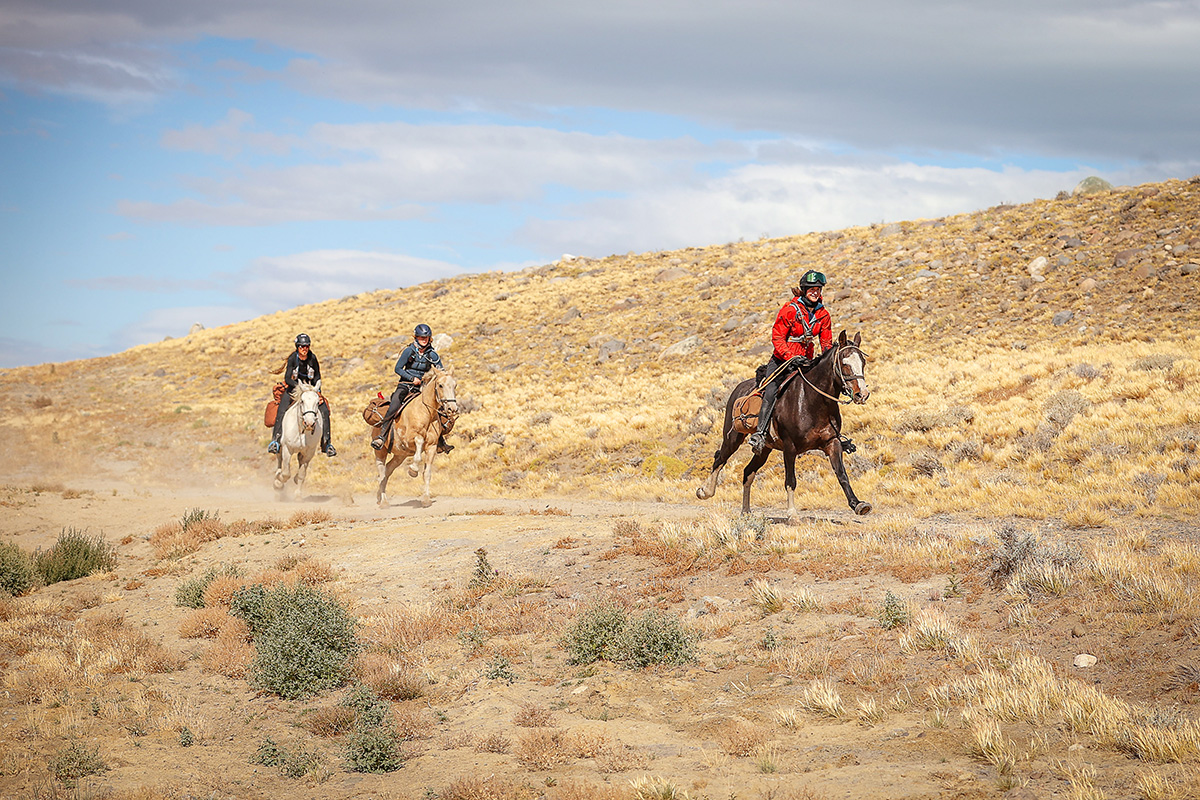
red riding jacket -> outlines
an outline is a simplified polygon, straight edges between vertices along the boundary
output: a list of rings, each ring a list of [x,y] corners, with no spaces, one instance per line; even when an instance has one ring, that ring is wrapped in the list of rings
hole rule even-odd
[[[774,356],[781,361],[796,356],[803,356],[810,359],[814,358],[814,339],[819,339],[823,353],[832,347],[832,327],[830,315],[822,304],[818,304],[812,311],[805,305],[800,297],[795,297],[780,309],[772,329],[772,341],[774,349]]]

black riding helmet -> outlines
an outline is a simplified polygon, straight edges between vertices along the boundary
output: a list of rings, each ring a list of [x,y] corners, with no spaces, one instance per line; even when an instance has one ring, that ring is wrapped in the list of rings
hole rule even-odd
[[[301,346],[311,346],[311,340],[309,336],[305,333],[301,333],[296,337],[295,341],[295,345],[298,349]]]
[[[815,287],[824,287],[826,284],[826,277],[823,273],[809,269],[802,277],[799,286],[802,291]]]
[[[431,337],[432,335],[431,328],[426,324],[422,323],[417,325],[414,330],[414,338],[421,337]]]

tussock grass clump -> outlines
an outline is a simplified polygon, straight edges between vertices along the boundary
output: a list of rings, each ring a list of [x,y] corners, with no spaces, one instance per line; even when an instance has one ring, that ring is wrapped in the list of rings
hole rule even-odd
[[[355,675],[360,682],[368,687],[381,698],[394,701],[406,701],[424,696],[429,681],[412,666],[382,653],[364,652],[359,654],[355,664]]]
[[[696,636],[684,630],[678,619],[655,610],[649,610],[638,616],[632,616],[624,609],[610,605],[601,605],[584,611],[562,637],[561,642],[574,664],[586,664],[601,660],[607,660],[633,668],[641,668],[653,664],[682,664],[694,661]]]
[[[18,546],[9,542],[0,542],[0,593],[12,596],[19,596],[27,593],[35,586],[37,575],[32,557]]]
[[[531,770],[545,770],[568,762],[570,758],[565,734],[562,730],[547,728],[532,728],[519,734],[513,753],[517,761]]]
[[[988,581],[995,587],[1005,587],[1019,576],[1048,568],[1071,571],[1085,565],[1086,558],[1076,549],[1067,545],[1057,543],[1050,545],[1044,544],[1032,531],[1022,535],[1013,525],[1004,525],[997,533],[998,543],[994,550],[984,556],[984,568]]]
[[[532,786],[514,782],[498,776],[492,775],[486,778],[474,777],[461,777],[454,780],[443,790],[435,796],[442,800],[533,800],[544,795]]]
[[[37,551],[34,555],[34,568],[44,584],[49,585],[59,582],[85,577],[95,572],[112,569],[116,562],[115,546],[106,543],[100,535],[88,536],[85,531],[70,528],[63,531],[54,545],[47,551]]]
[[[253,638],[255,653],[250,669],[252,683],[289,699],[301,698],[342,684],[346,678],[349,662],[359,648],[354,631],[354,622],[345,607],[333,598],[302,584],[291,588],[281,583],[270,589],[256,584],[235,591],[231,604],[231,613],[247,622]]]

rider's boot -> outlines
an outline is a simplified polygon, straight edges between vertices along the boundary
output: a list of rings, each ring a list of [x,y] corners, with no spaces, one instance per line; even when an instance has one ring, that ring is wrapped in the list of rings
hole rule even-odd
[[[843,435],[839,435],[839,440],[841,444],[843,453],[847,454],[856,452],[857,447],[848,436]]]
[[[384,448],[393,421],[389,419],[382,424],[380,435],[373,439],[370,444],[373,449],[377,451]]]
[[[446,440],[444,435],[440,435],[437,445],[437,452],[442,453],[448,453],[454,449],[454,446],[449,444]]]
[[[337,451],[328,439],[322,443],[322,451],[326,456],[331,458],[337,455]]]
[[[766,437],[778,391],[774,384],[770,383],[763,390],[757,428],[748,440],[754,454],[760,455],[766,446]]]
[[[280,441],[280,432],[274,432],[271,441],[268,446],[268,452],[272,454],[278,454],[281,448]]]

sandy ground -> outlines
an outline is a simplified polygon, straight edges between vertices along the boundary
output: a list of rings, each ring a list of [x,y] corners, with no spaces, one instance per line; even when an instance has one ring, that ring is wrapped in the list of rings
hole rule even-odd
[[[652,558],[613,554],[616,522],[686,522],[733,511],[737,488],[724,484],[725,504],[612,502],[571,499],[484,499],[438,495],[429,509],[410,499],[379,510],[365,496],[348,505],[340,498],[313,496],[300,502],[276,503],[270,489],[141,488],[109,481],[8,493],[0,520],[0,536],[29,550],[49,546],[64,528],[85,529],[121,546],[115,572],[41,589],[37,594],[66,600],[99,593],[103,600],[78,614],[116,613],[191,659],[180,671],[146,677],[139,689],[153,688],[169,703],[186,700],[210,729],[200,746],[182,748],[172,730],[136,737],[83,723],[83,739],[97,743],[110,769],[86,784],[96,790],[159,786],[192,797],[431,797],[462,776],[495,776],[549,797],[572,782],[626,787],[639,775],[665,776],[697,798],[815,797],[966,798],[1030,791],[970,754],[961,725],[932,722],[922,706],[887,713],[877,724],[803,716],[797,729],[785,729],[774,718],[775,709],[793,706],[807,679],[770,670],[758,641],[767,635],[823,653],[841,676],[858,674],[859,688],[908,687],[919,697],[928,678],[953,677],[946,659],[923,653],[900,658],[875,621],[850,613],[780,614],[763,621],[750,606],[750,583],[767,577],[785,594],[805,587],[833,605],[858,596],[873,603],[886,589],[919,601],[947,582],[944,575],[904,583],[886,574],[827,579],[794,571],[750,573],[715,570],[670,577]],[[410,744],[411,759],[398,772],[371,776],[346,771],[339,741],[315,737],[300,726],[314,707],[333,705],[340,693],[292,703],[249,688],[246,682],[204,672],[196,662],[208,642],[179,637],[178,628],[187,611],[172,602],[179,582],[215,564],[236,561],[252,572],[296,554],[330,563],[340,578],[334,584],[359,615],[426,606],[465,584],[481,546],[502,574],[535,577],[544,589],[521,600],[541,604],[547,614],[566,615],[608,593],[643,596],[678,615],[709,602],[708,632],[695,665],[632,671],[605,664],[583,668],[570,665],[551,637],[496,639],[488,652],[508,657],[519,679],[510,684],[483,676],[485,657],[465,658],[458,652],[436,667],[440,683],[417,704],[433,723],[428,735]],[[629,758],[615,765],[577,756],[548,769],[530,769],[508,753],[479,752],[468,744],[493,733],[515,742],[529,732],[512,721],[524,705],[551,711],[553,728],[618,743]],[[324,509],[333,517],[325,523],[213,541],[160,575],[149,539],[155,527],[201,508],[228,520],[286,519],[297,511]],[[48,710],[4,701],[0,745],[9,752],[0,783],[2,797],[31,797],[48,785],[37,769],[64,741],[39,735],[30,718]],[[267,735],[282,743],[307,742],[325,755],[327,771],[293,780],[249,760]],[[985,629],[1000,629],[1005,605],[993,594],[969,592],[942,602],[949,612],[978,619]],[[1023,781],[1038,798],[1067,785],[1046,759],[1025,766]],[[740,725],[760,731],[765,740],[753,755],[729,755],[729,739]],[[1050,630],[1042,648],[1065,664],[1080,647]],[[845,510],[807,511],[804,520],[832,520],[850,532],[863,523]],[[1096,750],[1091,761],[1119,771],[1128,759]],[[926,523],[948,529],[978,521],[942,519]],[[108,686],[106,693],[127,693],[132,687]]]

